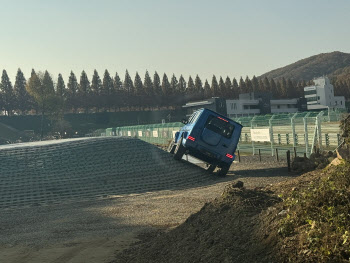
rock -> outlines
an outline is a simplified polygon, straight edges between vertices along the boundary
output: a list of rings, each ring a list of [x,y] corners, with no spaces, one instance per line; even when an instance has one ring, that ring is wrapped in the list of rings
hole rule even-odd
[[[279,212],[278,215],[282,216],[286,214],[287,214],[287,210],[283,210]]]
[[[242,181],[238,181],[232,184],[232,188],[243,188],[244,184]]]
[[[336,158],[334,159],[333,160],[328,166],[328,167],[333,166],[337,166],[343,163],[343,159]]]

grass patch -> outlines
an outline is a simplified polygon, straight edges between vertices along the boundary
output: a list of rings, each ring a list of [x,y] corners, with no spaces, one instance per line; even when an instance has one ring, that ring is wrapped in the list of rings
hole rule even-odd
[[[343,163],[335,167],[326,168],[322,171],[324,175],[315,179],[307,187],[299,188],[294,188],[286,196],[282,197],[284,204],[284,208],[287,212],[284,218],[280,221],[279,234],[286,240],[291,240],[294,245],[293,254],[287,249],[286,253],[289,261],[296,262],[349,262],[350,252],[350,164],[344,161]]]

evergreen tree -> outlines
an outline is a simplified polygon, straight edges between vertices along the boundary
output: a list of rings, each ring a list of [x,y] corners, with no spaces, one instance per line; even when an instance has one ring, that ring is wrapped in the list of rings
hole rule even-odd
[[[199,100],[203,99],[204,92],[203,91],[203,86],[202,82],[200,78],[197,73],[195,80],[194,86],[195,98],[193,99]]]
[[[113,82],[114,88],[117,92],[122,90],[123,88],[123,84],[117,72],[116,72],[115,76],[113,80]]]
[[[108,108],[108,111],[111,111],[110,110],[113,105],[113,101],[112,92],[114,92],[113,80],[112,79],[107,69],[106,69],[104,73],[104,75],[102,83],[101,91],[100,96],[101,94],[100,101],[100,107],[103,108]]]
[[[245,81],[246,91],[250,93],[251,92],[253,92],[253,86],[251,81],[249,77],[247,75]]]
[[[68,82],[67,87],[67,106],[71,109],[72,109],[74,113],[76,113],[78,106],[78,100],[77,96],[78,88],[78,84],[77,79],[73,71],[71,71]]]
[[[276,80],[276,91],[277,91],[275,99],[280,99],[282,97],[282,93],[281,82],[279,79],[277,82]]]
[[[162,92],[163,96],[162,101],[162,105],[166,106],[169,105],[169,96],[171,95],[170,92],[170,84],[167,76],[164,72],[163,76],[161,88],[162,88]]]
[[[171,79],[170,86],[171,93],[172,95],[177,94],[178,88],[178,81],[175,75],[173,74]]]
[[[187,88],[187,84],[183,76],[181,75],[179,79],[178,89],[180,94],[184,95]]]
[[[195,100],[195,87],[194,82],[191,76],[189,76],[189,80],[188,80],[185,98],[186,102],[192,101]]]
[[[91,95],[92,99],[91,100],[92,104],[91,106],[95,107],[97,112],[99,112],[100,104],[101,106],[100,100],[102,85],[102,83],[98,73],[97,70],[94,70],[94,72],[91,83]]]
[[[3,107],[5,111],[8,116],[12,115],[12,112],[15,108],[15,106],[14,91],[12,85],[12,84],[7,74],[6,70],[3,70],[1,80],[0,88],[0,92],[1,94]]]
[[[153,88],[153,83],[148,71],[146,71],[144,81],[144,88],[145,92],[148,96],[152,96],[154,91]]]
[[[113,85],[113,82],[107,69],[106,69],[104,73],[104,77],[103,77],[101,89],[100,94],[104,96],[109,96]]]
[[[238,83],[236,79],[237,78],[233,78],[232,83],[232,88],[230,93],[230,97],[236,99],[239,97],[239,92],[240,92]]]
[[[59,74],[58,77],[56,88],[56,92],[57,96],[63,100],[66,94],[65,95],[66,91],[65,88],[66,90],[65,84],[63,78],[61,74]]]
[[[124,78],[123,87],[125,91],[130,95],[128,96],[133,96],[135,94],[135,90],[133,82],[128,72],[128,70],[126,70],[125,76]]]
[[[270,81],[270,86],[271,90],[272,98],[277,98],[278,94],[278,92],[276,84],[273,78],[271,78]]]
[[[259,90],[259,82],[255,75],[254,75],[251,81],[252,85],[252,91],[254,92],[258,92]]]
[[[148,72],[149,71],[146,71],[144,81],[144,90],[146,95],[145,96],[145,105],[147,105],[149,107],[153,105],[153,103],[152,103],[154,95],[153,84],[152,80]]]
[[[293,81],[292,83],[291,79],[287,79],[286,88],[286,94],[287,92],[286,97],[289,98],[295,98],[297,97],[296,88],[294,86]]]
[[[135,99],[135,104],[140,107],[145,105],[144,102],[144,89],[142,81],[137,71],[136,73],[134,82],[136,97],[135,95],[136,101]]]
[[[141,96],[145,95],[144,94],[144,89],[142,81],[137,71],[136,73],[134,82],[135,90],[136,95]]]
[[[242,77],[241,76],[239,83],[239,94],[241,94],[249,92],[250,91],[247,91],[246,85]]]
[[[88,113],[89,109],[89,106],[92,104],[91,99],[91,91],[90,82],[87,75],[84,70],[83,70],[80,77],[80,84],[79,82],[78,90],[79,106],[83,108],[85,113]]]
[[[63,78],[61,74],[59,74],[58,77],[56,88],[56,94],[59,101],[61,114],[65,113],[64,112],[64,107],[66,92],[65,84]]]
[[[23,115],[26,111],[31,109],[31,104],[30,106],[31,99],[29,94],[26,89],[26,80],[23,73],[20,68],[19,70],[18,68],[16,79],[14,87],[14,91],[16,102],[16,109],[20,110]]]
[[[212,98],[211,97],[211,88],[206,78],[204,86],[204,99]]]
[[[123,84],[123,88],[126,93],[126,105],[129,107],[131,107],[135,105],[135,91],[134,84],[128,72],[128,70],[126,70],[126,71]]]
[[[46,70],[44,74],[36,74],[33,68],[30,79],[28,81],[26,88],[30,95],[33,96],[41,112],[41,139],[43,138],[44,130],[43,124],[44,122],[44,116],[49,113],[53,113],[57,110],[58,102],[55,93],[53,81],[50,75]]]
[[[94,70],[94,72],[91,83],[91,91],[92,93],[96,98],[101,94],[102,84],[101,80],[97,71],[98,70]]]
[[[262,79],[259,79],[259,91],[262,92],[266,92],[265,87],[265,86]]]
[[[226,87],[222,77],[220,75],[219,84],[219,96],[221,97],[225,97],[226,91]]]
[[[225,93],[223,97],[226,98],[233,98],[231,97],[232,83],[229,77],[227,75],[225,82]]]
[[[68,105],[69,109],[72,109],[74,113],[76,113],[78,106],[78,99],[77,95],[78,89],[78,82],[76,77],[72,70],[70,73],[70,75],[68,80],[67,89],[67,107]]]
[[[271,92],[270,82],[269,81],[267,77],[265,77],[263,81],[264,91],[267,92]]]
[[[125,102],[126,96],[125,92],[123,88],[123,84],[117,72],[116,72],[113,80],[113,84],[115,92],[114,99],[114,106],[115,110],[118,106],[119,110],[120,110],[121,107],[126,105]]]
[[[185,95],[187,87],[187,84],[183,76],[181,75],[179,79],[178,87],[179,101],[178,103],[181,105],[185,104],[186,100]]]
[[[284,77],[283,77],[281,81],[281,98],[287,98],[287,82]]]
[[[298,82],[296,87],[297,91],[297,97],[304,97],[304,87],[306,87],[306,84],[305,80],[300,81]]]
[[[160,82],[160,78],[157,72],[155,72],[153,78],[153,84],[154,102],[154,106],[160,107],[162,100],[162,90]]]
[[[178,81],[175,75],[176,74],[173,74],[170,83],[170,92],[171,96],[170,97],[170,101],[173,105],[173,106],[177,105],[180,106],[182,101],[179,97],[178,90]]]
[[[212,92],[212,96],[217,97],[219,96],[219,86],[215,75],[213,75],[212,79],[211,88]]]

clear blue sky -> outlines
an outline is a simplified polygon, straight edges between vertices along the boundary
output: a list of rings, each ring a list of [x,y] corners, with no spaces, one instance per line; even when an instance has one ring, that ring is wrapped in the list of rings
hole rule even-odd
[[[327,0],[299,0],[290,1],[274,0],[246,0],[242,1],[226,0],[172,0],[102,0],[98,1],[80,0],[24,0],[10,1],[0,0],[0,44],[0,69],[6,69],[13,83],[18,66],[24,71],[25,77],[29,78],[31,69],[47,70],[56,78],[60,72],[66,81],[71,70],[79,77],[83,69],[87,72],[90,80],[94,69],[98,69],[101,79],[106,68],[113,75],[117,71],[123,80],[126,68],[133,77],[137,70],[143,79],[146,68],[152,76],[155,70],[160,74],[167,73],[169,78],[173,72],[178,78],[182,73],[187,80],[188,76],[199,74],[203,81],[206,77],[211,80],[212,75],[234,77],[259,75],[268,71],[316,54],[334,51],[350,52],[350,0]]]

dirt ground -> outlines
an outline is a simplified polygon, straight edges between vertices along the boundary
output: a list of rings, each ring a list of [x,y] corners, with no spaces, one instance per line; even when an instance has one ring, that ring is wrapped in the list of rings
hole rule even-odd
[[[97,262],[110,262],[115,260],[115,255],[121,252],[137,241],[155,233],[173,228],[184,222],[192,214],[200,211],[202,207],[222,194],[227,185],[238,179],[244,182],[247,188],[260,187],[284,181],[295,176],[288,173],[284,162],[276,163],[269,157],[263,157],[263,163],[259,162],[257,157],[242,157],[242,162],[233,165],[227,177],[221,178],[214,175],[205,183],[182,189],[156,191],[137,194],[120,195],[107,199],[82,201],[73,203],[52,204],[52,205],[13,209],[2,209],[0,220],[0,262]],[[202,170],[205,176],[206,171]]]

